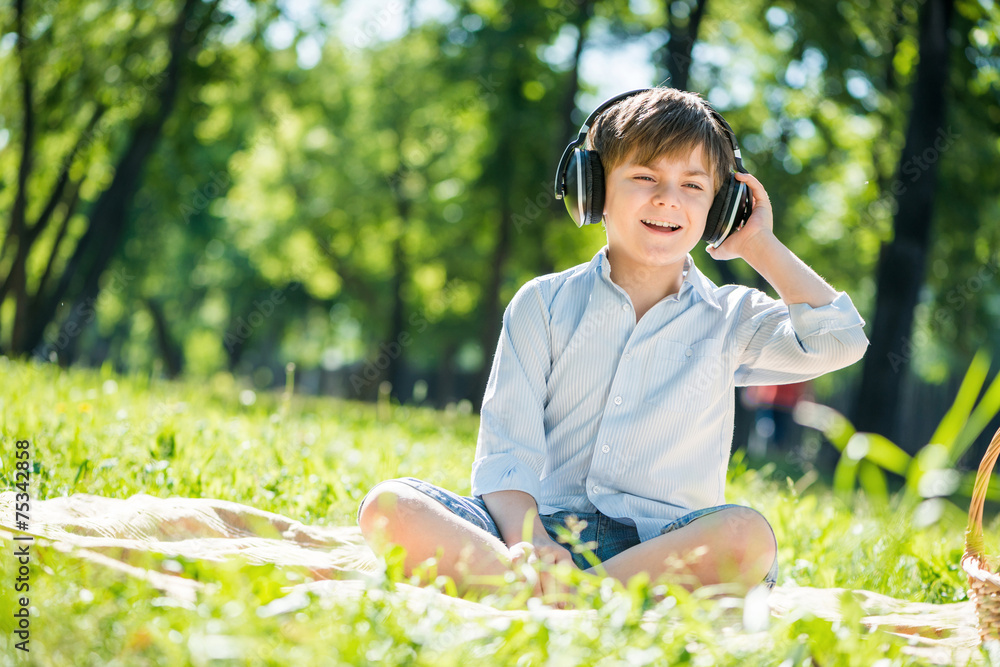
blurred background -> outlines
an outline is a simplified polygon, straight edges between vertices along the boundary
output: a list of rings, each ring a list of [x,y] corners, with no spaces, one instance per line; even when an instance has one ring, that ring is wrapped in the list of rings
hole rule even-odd
[[[928,442],[977,350],[996,350],[1000,334],[1000,9],[992,1],[898,0],[821,3],[718,0],[372,0],[257,2],[218,0],[103,2],[14,0],[0,12],[0,354],[68,366],[110,366],[122,373],[201,378],[233,373],[262,390],[286,385],[286,365],[295,363],[298,392],[475,411],[479,405],[507,301],[530,277],[587,262],[606,241],[602,228],[577,229],[551,191],[556,161],[589,112],[606,97],[633,88],[663,84],[698,92],[726,116],[738,136],[746,165],[770,191],[778,237],[837,288],[848,292],[865,318],[871,346],[863,362],[791,392],[741,392],[735,444],[760,451],[799,440],[786,404],[808,396],[845,412],[859,429],[883,434],[912,453]],[[717,264],[699,247],[693,257],[711,279],[771,289],[741,260]],[[996,422],[970,452],[978,460]]]

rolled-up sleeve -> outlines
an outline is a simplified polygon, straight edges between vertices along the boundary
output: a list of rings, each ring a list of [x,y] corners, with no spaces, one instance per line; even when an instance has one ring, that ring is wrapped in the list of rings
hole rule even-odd
[[[496,491],[515,490],[526,492],[537,500],[540,496],[540,481],[544,465],[546,442],[543,417],[547,393],[547,381],[551,366],[551,350],[549,330],[549,314],[536,281],[530,281],[519,290],[504,313],[502,329],[481,408],[481,420],[475,461],[472,470],[472,495],[479,496]]]
[[[869,342],[863,332],[864,322],[847,294],[840,291],[830,304],[816,308],[803,303],[787,306],[757,291],[748,297],[744,304],[742,320],[737,330],[738,344],[742,350],[735,378],[737,385],[783,384],[807,380],[850,365],[862,359]]]

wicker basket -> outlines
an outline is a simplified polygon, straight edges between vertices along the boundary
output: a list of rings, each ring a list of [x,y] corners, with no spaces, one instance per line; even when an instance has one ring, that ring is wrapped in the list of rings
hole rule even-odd
[[[969,519],[966,533],[965,552],[961,562],[963,568],[969,576],[970,592],[978,613],[980,638],[984,641],[988,639],[1000,639],[1000,575],[993,571],[984,552],[983,529],[983,507],[992,470],[1000,454],[1000,429],[991,441],[978,470],[970,506]]]

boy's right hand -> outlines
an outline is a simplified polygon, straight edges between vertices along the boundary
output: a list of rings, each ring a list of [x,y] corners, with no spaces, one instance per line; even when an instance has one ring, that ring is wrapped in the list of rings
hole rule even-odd
[[[568,592],[568,587],[558,582],[550,570],[551,566],[567,562],[571,567],[576,567],[570,551],[550,538],[546,535],[542,536],[534,536],[532,542],[523,541],[515,544],[509,548],[512,568],[519,573],[523,571],[522,566],[528,565],[530,570],[539,573],[532,582],[535,586],[535,594],[539,596],[554,597],[558,600],[564,593]],[[548,567],[539,568],[538,562]]]

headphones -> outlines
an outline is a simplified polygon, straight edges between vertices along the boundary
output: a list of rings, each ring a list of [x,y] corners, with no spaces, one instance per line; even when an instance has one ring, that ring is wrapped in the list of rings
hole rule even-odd
[[[644,88],[622,93],[607,100],[591,113],[580,129],[579,136],[566,147],[558,165],[555,180],[555,199],[563,199],[569,213],[578,227],[602,221],[605,198],[604,170],[598,152],[584,149],[587,135],[592,124],[601,112],[621,100],[654,89]],[[729,173],[715,197],[707,217],[705,231],[702,238],[713,248],[718,248],[732,231],[740,229],[748,219],[752,210],[752,198],[747,185],[735,179],[734,173]],[[725,129],[731,142],[735,157],[736,171],[746,173],[734,132],[722,116],[705,102],[706,107]]]

